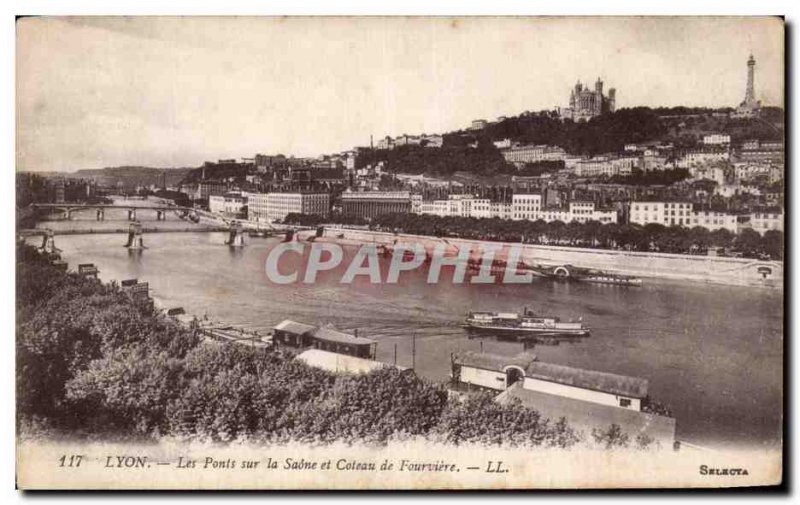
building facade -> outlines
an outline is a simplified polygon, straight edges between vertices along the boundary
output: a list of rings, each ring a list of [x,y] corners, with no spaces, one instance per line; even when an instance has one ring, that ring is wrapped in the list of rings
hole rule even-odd
[[[647,202],[635,201],[630,203],[630,223],[644,226],[648,224],[660,224],[664,226],[681,226],[690,228],[696,226],[700,226],[712,231],[720,229],[725,229],[733,233],[739,232],[738,216],[736,215],[713,211],[695,211],[693,203],[687,202],[665,202],[651,201]]]
[[[641,412],[643,401],[647,398],[648,386],[647,380],[541,362],[532,355],[521,354],[513,357],[467,351],[463,351],[453,356],[451,376],[459,383],[502,392],[518,383],[523,389]]]
[[[703,138],[703,144],[706,145],[725,146],[730,145],[731,141],[730,135],[726,134],[720,134],[718,133],[716,134],[705,135]]]
[[[330,196],[326,193],[267,193],[263,201],[265,206],[259,208],[258,215],[261,219],[266,218],[266,221],[271,222],[284,219],[289,213],[298,213],[328,217],[330,209]]]
[[[579,161],[575,164],[574,172],[577,177],[600,177],[604,176],[608,177],[617,176],[627,176],[632,174],[634,168],[638,168],[640,158],[632,156],[598,156],[592,158]]]
[[[470,129],[473,130],[479,130],[484,128],[488,125],[488,121],[484,119],[476,119],[471,122]]]
[[[567,208],[545,208],[542,203],[542,195],[537,193],[517,193],[512,196],[511,202],[505,202],[493,201],[489,199],[477,198],[472,195],[450,195],[447,200],[439,200],[425,201],[420,198],[416,198],[413,208],[417,213],[448,217],[496,218],[514,220],[527,220],[531,221],[542,220],[547,222],[556,221],[568,222],[575,221],[580,222],[597,221],[605,224],[618,222],[618,215],[616,211],[597,209],[594,202],[571,202]]]
[[[407,213],[411,211],[411,196],[409,192],[397,192],[370,191],[366,192],[346,192],[341,194],[341,201],[342,211],[344,215],[361,217],[365,219],[371,219],[381,214],[398,213]]]
[[[310,348],[367,359],[374,359],[377,342],[373,340],[341,332],[332,328],[314,326],[289,320],[285,320],[273,328],[273,340],[276,344],[300,348]]]
[[[771,209],[773,210],[768,210],[751,213],[749,216],[749,226],[755,231],[763,235],[765,233],[770,230],[784,231],[784,217],[783,212],[779,209]]]
[[[223,195],[213,195],[209,197],[209,211],[217,214],[221,214],[227,217],[245,217],[248,201],[247,197],[242,194],[236,193],[227,193]]]
[[[501,154],[507,162],[517,164],[534,163],[546,161],[563,161],[566,156],[565,150],[559,147],[544,145],[526,145],[522,146],[507,147],[501,150]]]
[[[683,156],[678,159],[676,165],[679,168],[689,168],[703,164],[719,162],[726,162],[730,160],[730,154],[728,150],[714,149],[699,149],[697,150],[690,150],[684,153]]]

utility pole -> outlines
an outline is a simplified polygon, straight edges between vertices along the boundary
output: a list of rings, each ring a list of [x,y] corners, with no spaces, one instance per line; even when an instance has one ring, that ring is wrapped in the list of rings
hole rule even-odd
[[[416,332],[412,332],[412,369],[415,370],[416,347]]]
[[[395,343],[394,346],[394,365],[398,364],[397,363],[397,343]]]

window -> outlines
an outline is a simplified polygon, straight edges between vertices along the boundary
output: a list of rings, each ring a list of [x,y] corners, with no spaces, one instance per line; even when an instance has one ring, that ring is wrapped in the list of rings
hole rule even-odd
[[[620,397],[619,402],[620,407],[630,407],[631,403],[631,400],[627,398],[621,398]]]

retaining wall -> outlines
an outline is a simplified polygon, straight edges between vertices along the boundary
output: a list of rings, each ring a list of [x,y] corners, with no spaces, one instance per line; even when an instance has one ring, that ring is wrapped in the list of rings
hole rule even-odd
[[[569,264],[577,267],[592,268],[614,273],[646,277],[685,280],[733,285],[783,289],[783,263],[778,261],[763,261],[750,259],[609,250],[523,244],[502,244],[507,246],[514,245],[522,248],[521,259],[529,264],[536,263],[547,265]],[[416,242],[424,244],[427,250],[431,251],[438,245],[444,243],[453,248],[469,247],[475,250],[483,244],[499,244],[494,242],[448,238],[444,239],[425,236],[332,228],[326,228],[323,237],[339,243],[357,245],[368,243],[391,245],[396,242]],[[312,236],[314,231],[303,232],[302,237]]]

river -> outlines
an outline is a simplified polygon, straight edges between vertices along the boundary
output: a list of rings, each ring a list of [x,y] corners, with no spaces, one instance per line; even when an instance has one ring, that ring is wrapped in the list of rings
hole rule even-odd
[[[248,238],[246,247],[234,250],[224,245],[225,233],[156,233],[143,236],[147,249],[138,254],[127,251],[123,234],[58,235],[55,242],[72,269],[79,263],[96,263],[104,280],[138,279],[149,283],[156,302],[164,308],[182,306],[190,313],[265,331],[286,318],[317,325],[329,323],[342,330],[358,329],[359,335],[378,340],[377,360],[414,367],[419,375],[438,382],[448,379],[450,352],[469,349],[512,355],[524,350],[520,343],[468,338],[460,325],[467,310],[519,311],[525,306],[542,313],[581,318],[592,328],[592,336],[574,343],[538,345],[528,350],[544,361],[649,379],[651,397],[669,406],[677,420],[677,438],[710,447],[739,446],[775,446],[781,443],[783,364],[783,291],[649,280],[641,288],[583,284],[564,284],[536,278],[531,285],[453,285],[448,282],[428,285],[424,271],[404,273],[397,285],[340,284],[336,273],[321,276],[315,284],[276,285],[269,282],[264,271],[266,255],[279,239]],[[100,228],[90,213],[78,212],[73,222],[42,222],[43,227]],[[108,211],[103,226],[124,227],[122,211]],[[162,226],[185,226],[185,222],[170,214]],[[147,226],[155,224],[155,217],[140,213]]]

